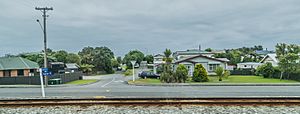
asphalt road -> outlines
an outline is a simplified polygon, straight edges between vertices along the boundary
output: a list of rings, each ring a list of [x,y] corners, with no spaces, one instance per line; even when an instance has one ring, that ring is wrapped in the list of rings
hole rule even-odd
[[[262,97],[271,96],[300,96],[300,86],[138,86],[128,85],[124,82],[127,80],[132,79],[132,77],[125,77],[120,74],[112,74],[112,75],[84,77],[86,79],[98,79],[102,80],[94,84],[78,86],[56,87],[50,87],[46,88],[46,95],[52,97],[56,96],[63,97],[103,97],[101,96],[110,97],[230,97],[259,96],[264,96]],[[4,98],[21,97],[38,97],[42,94],[40,88],[0,88],[0,97]]]

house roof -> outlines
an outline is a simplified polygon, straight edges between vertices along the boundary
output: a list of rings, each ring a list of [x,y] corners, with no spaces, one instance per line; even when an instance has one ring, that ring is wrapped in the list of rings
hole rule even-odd
[[[8,70],[23,69],[38,69],[39,67],[38,63],[34,62],[24,58],[20,57],[0,57],[0,70]]]
[[[183,55],[190,54],[209,54],[214,52],[209,52],[197,49],[190,49],[192,50],[180,51],[176,51],[175,54],[180,55],[185,54]]]
[[[66,64],[66,68],[71,69],[77,69],[78,67],[79,66],[75,63],[66,63],[65,66]]]
[[[278,56],[274,53],[275,54],[268,54],[259,62],[261,63],[266,59],[269,57],[275,62],[278,63],[278,59],[275,57]]]
[[[259,65],[263,63],[255,62],[245,62],[243,63],[239,63],[237,64],[246,65]]]
[[[214,58],[217,59],[228,62],[231,61],[226,58]]]
[[[182,59],[174,62],[176,63],[180,63],[185,61],[189,61],[188,62],[192,59],[196,58],[201,57],[212,60],[223,62],[228,62],[229,60],[228,59],[226,60],[223,58],[214,58],[206,56],[199,54],[201,55],[194,56],[187,58]]]
[[[65,64],[62,62],[50,62],[50,64],[54,65],[55,64]]]
[[[263,50],[255,50],[255,53],[259,55],[266,55],[271,53],[275,53],[273,51]]]
[[[152,57],[163,57],[165,56],[161,54],[157,54]]]

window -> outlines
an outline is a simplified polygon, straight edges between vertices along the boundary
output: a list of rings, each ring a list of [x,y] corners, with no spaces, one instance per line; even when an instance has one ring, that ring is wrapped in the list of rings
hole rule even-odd
[[[5,72],[4,70],[4,77],[10,77],[11,75],[11,71],[10,70],[6,70]]]
[[[19,76],[24,76],[24,70],[17,70],[18,77]]]
[[[209,64],[209,71],[214,71],[219,65],[220,64]]]

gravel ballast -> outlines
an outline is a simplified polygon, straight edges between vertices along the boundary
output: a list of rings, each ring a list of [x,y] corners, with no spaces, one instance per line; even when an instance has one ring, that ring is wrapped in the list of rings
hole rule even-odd
[[[0,107],[0,114],[300,114],[300,106],[243,106],[231,106],[209,105],[173,105],[169,106],[163,105],[142,105],[140,106],[132,105],[114,106],[106,105],[93,105],[89,106],[32,106],[10,107]]]

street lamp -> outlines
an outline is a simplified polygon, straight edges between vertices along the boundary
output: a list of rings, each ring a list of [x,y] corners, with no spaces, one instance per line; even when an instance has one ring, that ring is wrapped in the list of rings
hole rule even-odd
[[[135,80],[135,76],[134,78],[135,74],[134,71],[134,67],[136,63],[136,61],[131,61],[132,66],[133,70],[133,83]]]

